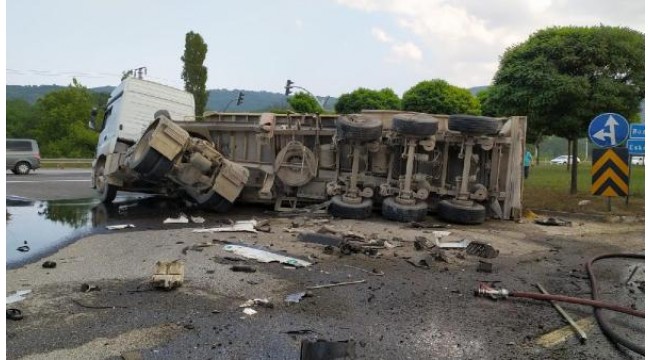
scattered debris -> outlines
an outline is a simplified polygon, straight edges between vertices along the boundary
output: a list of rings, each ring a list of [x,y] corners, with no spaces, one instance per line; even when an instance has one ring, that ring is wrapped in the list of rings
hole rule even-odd
[[[119,225],[111,225],[104,227],[108,230],[120,230],[130,228],[135,228],[135,225],[131,224],[121,224]]]
[[[432,264],[433,260],[432,256],[429,254],[423,254],[425,255],[416,256],[405,259],[406,261],[414,266],[419,268],[430,269]]]
[[[304,298],[308,297],[312,297],[313,295],[311,292],[307,291],[302,291],[304,292],[293,293],[295,294],[290,294],[285,297],[285,302],[290,303],[298,303]]]
[[[535,220],[535,223],[540,225],[551,226],[572,226],[572,222],[558,218],[550,217],[548,218]]]
[[[440,248],[445,249],[465,249],[470,244],[470,240],[466,239],[462,239],[464,240],[452,242],[439,243],[436,245]]]
[[[271,232],[270,224],[268,220],[262,220],[258,222],[257,223],[254,227],[255,230],[268,233]]]
[[[471,241],[468,245],[465,252],[469,255],[477,256],[490,259],[495,258],[499,255],[499,250],[494,249],[494,247],[489,244],[478,241]]]
[[[373,268],[372,270],[367,270],[362,268],[344,264],[343,266],[359,270],[363,272],[367,273],[371,275],[378,276],[384,276],[385,274],[384,272]]]
[[[352,340],[334,342],[330,341],[319,340],[313,341],[305,339],[301,343],[301,353],[300,360],[314,360],[331,359],[356,358],[355,349],[355,342]]]
[[[10,308],[6,310],[6,317],[7,319],[16,321],[17,320],[21,320],[23,319],[23,315],[21,310],[13,308]]]
[[[522,214],[522,217],[528,219],[528,220],[532,220],[538,217],[538,215],[531,210],[527,209],[525,209]]]
[[[493,265],[492,263],[480,260],[479,259],[479,263],[477,269],[478,272],[492,273],[493,269]]]
[[[309,290],[313,290],[318,289],[335,287],[351,285],[352,285],[364,283],[367,281],[364,279],[360,280],[346,282],[343,282],[327,284],[312,286],[306,288]]]
[[[205,219],[202,217],[198,216],[196,217],[190,216],[190,221],[191,219],[192,223],[201,224],[205,222]]]
[[[308,232],[300,232],[297,237],[298,241],[318,244],[327,246],[338,247],[343,240],[341,237],[335,235],[329,234],[318,233]]]
[[[240,272],[253,273],[257,271],[254,267],[246,265],[234,265],[232,266],[231,266],[230,270],[234,272]]]
[[[388,240],[384,241],[384,246],[386,249],[390,249],[402,246],[401,244],[397,245],[398,244],[389,243],[391,242],[387,241]]]
[[[582,200],[578,202],[578,207],[583,207],[588,205],[591,204],[591,200]]]
[[[52,261],[45,261],[42,265],[43,268],[49,268],[47,269],[56,268],[57,264],[56,262]]]
[[[637,264],[633,269],[631,273],[625,283],[626,285],[630,285],[632,279],[638,270],[639,270],[639,266]]]
[[[243,308],[243,313],[245,313],[247,315],[251,316],[257,313],[257,311],[251,308],[245,308],[244,310]]]
[[[191,246],[187,246],[182,249],[182,253],[185,255],[186,255],[188,250],[190,250],[198,252],[202,252],[203,250],[203,248],[207,247],[216,246],[216,244],[214,243],[198,243],[200,244],[195,244]]]
[[[185,214],[181,213],[178,218],[168,218],[163,221],[163,224],[184,224],[189,223],[189,219],[188,218]]]
[[[451,261],[449,257],[443,249],[436,249],[436,250],[432,252],[432,256],[435,261],[443,262],[447,263],[451,263]]]
[[[424,229],[448,228],[451,226],[448,224],[444,224],[428,222],[427,223],[421,222],[412,222],[405,226],[405,228]]]
[[[218,227],[213,228],[201,229],[195,229],[192,231],[198,233],[209,232],[251,232],[255,233],[258,231],[254,228],[257,224],[257,220],[243,220],[241,221],[237,221],[231,225],[226,225]]]
[[[83,283],[80,287],[80,291],[85,293],[93,291],[99,291],[100,289],[98,286],[85,283]]]
[[[585,343],[587,339],[587,335],[576,323],[573,319],[560,305],[553,301],[549,301],[554,307],[563,317],[575,330],[578,334],[580,338],[581,343]],[[543,288],[541,284],[537,283],[536,285],[541,292],[548,295],[549,293]]]
[[[154,271],[154,275],[152,277],[152,285],[156,288],[167,290],[173,289],[182,285],[184,280],[184,262],[177,260],[169,262],[167,261],[160,261],[156,262],[156,267]]]
[[[31,248],[27,245],[24,245],[19,247],[18,246],[17,251],[24,252],[28,252],[30,249]]]
[[[258,299],[250,299],[243,303],[243,304],[239,305],[240,308],[250,308],[256,306],[258,306],[268,308],[273,308],[274,306],[272,302],[269,299],[265,298],[261,299],[257,298]]]
[[[6,297],[6,305],[24,300],[25,299],[25,295],[29,294],[33,291],[31,289],[28,289],[24,290],[19,290],[12,294]]]
[[[281,255],[258,249],[237,245],[228,244],[224,246],[224,250],[228,251],[247,258],[256,260],[263,263],[278,262],[296,267],[306,267],[312,265],[309,262],[302,260]]]
[[[305,335],[310,333],[314,333],[316,331],[309,329],[302,329],[298,330],[292,330],[286,331],[286,334],[293,335]]]

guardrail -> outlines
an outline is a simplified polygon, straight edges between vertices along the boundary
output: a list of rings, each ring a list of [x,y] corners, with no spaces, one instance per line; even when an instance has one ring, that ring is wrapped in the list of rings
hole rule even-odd
[[[55,167],[59,168],[66,167],[91,167],[93,159],[68,158],[41,158],[41,167]]]

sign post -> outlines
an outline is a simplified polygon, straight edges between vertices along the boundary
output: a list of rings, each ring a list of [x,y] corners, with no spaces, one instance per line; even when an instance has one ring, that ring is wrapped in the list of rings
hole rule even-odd
[[[632,155],[637,155],[644,156],[643,160],[645,164],[645,124],[631,124],[630,129],[629,139],[627,142],[627,146],[630,156],[630,160]],[[631,182],[632,169],[631,161],[630,162],[630,171],[629,178]],[[626,205],[629,205],[629,193],[626,198]]]
[[[629,183],[630,167],[629,152],[627,148],[616,147],[627,140],[630,133],[630,129],[628,121],[621,115],[613,113],[604,113],[595,117],[591,122],[588,129],[589,138],[599,149],[593,149],[592,156],[592,167],[591,171],[592,179],[592,184],[591,191],[592,195],[600,195],[608,197],[608,211],[611,211],[611,198],[615,196],[627,196],[629,200]]]

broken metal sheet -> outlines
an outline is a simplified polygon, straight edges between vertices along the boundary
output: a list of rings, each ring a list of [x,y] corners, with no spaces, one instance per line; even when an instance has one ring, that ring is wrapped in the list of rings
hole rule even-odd
[[[467,247],[470,243],[470,239],[462,239],[464,240],[453,242],[449,242],[439,243],[436,245],[440,248],[445,249],[463,249]]]
[[[257,232],[256,228],[257,222],[256,220],[247,220],[243,221],[236,221],[233,225],[223,226],[213,228],[199,229],[195,229],[192,231],[198,233],[209,232],[251,232],[255,233]]]
[[[121,224],[117,225],[114,225],[106,226],[106,229],[109,230],[119,230],[129,228],[135,228],[135,225],[131,224]]]
[[[266,298],[262,299],[257,298],[255,299],[250,299],[238,306],[241,308],[251,308],[257,306],[269,308],[273,308],[273,304],[270,300]]]
[[[29,294],[33,291],[29,289],[25,289],[27,290],[19,290],[12,294],[6,297],[6,305],[21,301],[25,299],[25,295]]]
[[[550,217],[549,218],[543,219],[539,219],[535,220],[535,223],[540,225],[551,226],[572,226],[572,222],[558,218]]]
[[[311,263],[306,261],[281,255],[258,249],[237,245],[224,245],[224,250],[231,252],[246,258],[253,259],[263,263],[278,262],[296,267],[306,267],[311,265]]]
[[[295,294],[290,294],[285,297],[285,302],[290,303],[298,303],[305,297],[307,297],[308,292],[304,291],[303,292],[293,293]]]
[[[189,219],[188,218],[185,214],[181,213],[178,218],[168,218],[163,221],[163,224],[184,224],[189,223]]]

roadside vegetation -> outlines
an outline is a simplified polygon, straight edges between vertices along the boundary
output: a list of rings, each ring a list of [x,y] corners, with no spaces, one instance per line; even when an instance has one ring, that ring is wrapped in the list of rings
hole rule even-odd
[[[536,209],[597,214],[607,214],[607,198],[602,196],[591,196],[591,163],[583,162],[578,165],[578,192],[574,195],[569,194],[569,187],[571,174],[566,165],[559,165],[543,164],[531,167],[530,176],[524,182],[523,204],[525,209],[536,210]],[[631,169],[629,206],[625,204],[625,197],[612,198],[612,213],[619,214],[630,214],[643,215],[645,210],[644,198],[645,194],[645,166],[632,166]],[[580,206],[579,203],[584,200],[590,200],[590,203]]]

